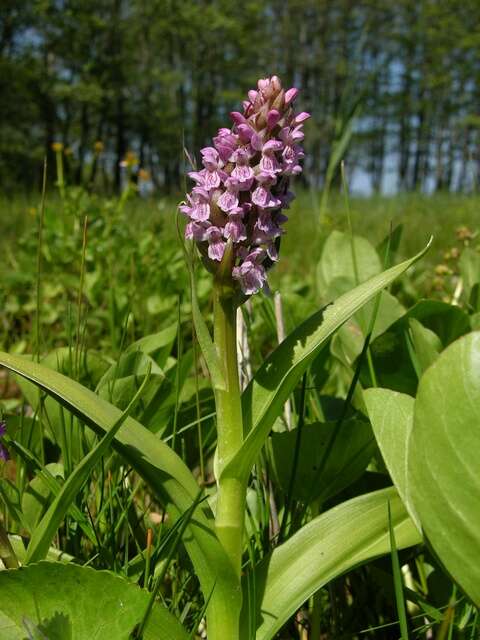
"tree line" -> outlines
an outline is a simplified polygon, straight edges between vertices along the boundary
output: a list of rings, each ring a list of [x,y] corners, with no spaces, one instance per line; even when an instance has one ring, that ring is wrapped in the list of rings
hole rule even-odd
[[[61,143],[69,181],[93,188],[120,189],[122,178],[122,162],[129,152],[158,190],[181,190],[185,168],[184,149],[192,153],[204,146],[259,78],[276,73],[286,85],[301,88],[301,107],[313,114],[306,130],[306,178],[312,186],[321,188],[329,174],[334,182],[339,158],[345,158],[350,172],[361,171],[372,190],[379,191],[388,184],[402,190],[468,190],[474,188],[479,171],[480,85],[480,2],[474,0],[297,0],[22,0],[2,0],[0,11],[0,187],[5,190],[38,189],[45,155],[52,173],[55,165],[53,144]]]

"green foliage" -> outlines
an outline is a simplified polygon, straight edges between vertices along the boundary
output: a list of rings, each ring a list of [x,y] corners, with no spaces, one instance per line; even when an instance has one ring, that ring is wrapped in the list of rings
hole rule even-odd
[[[377,442],[390,475],[404,504],[413,520],[418,524],[418,518],[415,513],[410,494],[410,481],[408,469],[408,461],[410,438],[413,425],[414,399],[410,396],[387,389],[371,388],[364,391],[364,398]]]
[[[478,490],[473,481],[476,417],[466,395],[479,381],[474,358],[464,354],[478,315],[475,233],[463,230],[452,248],[457,213],[444,218],[443,239],[428,253],[398,264],[409,248],[419,249],[420,234],[406,224],[402,239],[397,232],[390,243],[390,269],[384,272],[386,225],[378,224],[376,208],[388,203],[352,201],[354,224],[369,236],[343,234],[339,222],[317,230],[310,197],[302,193],[291,220],[302,214],[302,223],[282,241],[282,261],[272,273],[272,286],[281,290],[287,337],[278,347],[276,310],[269,297],[256,296],[243,310],[245,326],[241,368],[252,380],[243,393],[246,440],[219,477],[247,487],[246,530],[241,550],[243,570],[243,638],[297,637],[302,616],[334,636],[376,635],[377,624],[398,625],[394,605],[404,600],[410,638],[425,638],[426,627],[417,626],[419,610],[426,626],[452,629],[452,638],[474,638],[478,615],[468,598],[476,600],[476,538],[470,534]],[[54,200],[47,201],[40,279],[40,355],[31,357],[34,345],[37,231],[32,227],[21,234],[15,256],[7,244],[0,314],[5,352],[0,359],[16,376],[3,375],[0,405],[8,424],[7,444],[14,459],[3,467],[0,496],[5,512],[2,522],[22,570],[0,574],[0,591],[11,575],[25,576],[25,597],[51,576],[31,574],[47,564],[27,564],[32,558],[47,557],[54,572],[62,560],[100,581],[107,577],[140,595],[133,625],[141,621],[145,601],[165,614],[164,602],[172,613],[158,627],[176,617],[192,638],[206,616],[209,637],[222,639],[222,621],[234,619],[240,607],[239,586],[214,523],[219,496],[213,470],[216,443],[214,386],[221,389],[211,328],[210,279],[199,264],[195,274],[196,298],[189,300],[189,279],[173,221],[174,203],[141,211],[132,190],[122,199],[109,200],[66,186],[58,217]],[[38,617],[27,614],[27,629],[11,604],[0,608],[3,623],[12,625],[12,636],[46,634]],[[392,550],[387,503],[405,587],[386,556]],[[444,260],[442,292],[430,287],[438,261]],[[89,218],[83,277],[81,272],[83,218]],[[0,557],[8,561],[9,552],[0,529]],[[452,530],[463,543],[454,549],[446,535]],[[199,483],[208,499],[189,511],[199,496]],[[185,637],[174,622],[167,637]],[[72,611],[59,596],[57,611]],[[369,349],[364,347],[375,314]],[[442,402],[427,388],[439,387]],[[452,606],[452,584],[460,586]],[[427,206],[419,195],[411,205]],[[85,583],[81,593],[98,592]]]
[[[478,478],[474,471],[480,445],[479,424],[480,392],[480,333],[474,332],[453,343],[425,373],[421,379],[415,404],[414,425],[411,436],[408,466],[412,499],[426,534],[434,550],[451,574],[478,607],[480,604],[480,568],[477,560],[479,552],[478,522],[479,514],[477,506],[479,493]]]
[[[254,582],[256,591],[255,608],[257,619],[257,640],[270,640],[299,605],[323,585],[350,568],[377,556],[387,553],[390,548],[388,528],[388,503],[391,505],[391,518],[398,548],[407,547],[421,542],[421,537],[415,529],[394,489],[390,489],[368,494],[342,504],[312,520],[284,544],[277,548],[255,569]]]
[[[121,578],[105,571],[100,572],[87,567],[56,562],[42,562],[16,570],[3,571],[0,575],[0,596],[1,600],[0,629],[2,637],[6,640],[23,640],[25,636],[51,640],[88,640],[97,637],[100,629],[103,636],[112,640],[128,640],[139,621],[148,603],[148,594]],[[167,637],[173,640],[186,640],[189,636],[163,605],[155,605],[144,635],[145,640],[161,637]]]
[[[303,503],[310,503],[317,500],[322,504],[358,479],[366,469],[373,455],[373,436],[369,423],[360,420],[350,419],[340,423],[310,423],[302,428],[299,449],[299,464],[297,470],[293,468],[294,459],[292,454],[295,449],[298,428],[288,432],[271,434],[269,449],[272,471],[276,481],[284,493],[288,493],[293,473],[294,480],[290,496]]]

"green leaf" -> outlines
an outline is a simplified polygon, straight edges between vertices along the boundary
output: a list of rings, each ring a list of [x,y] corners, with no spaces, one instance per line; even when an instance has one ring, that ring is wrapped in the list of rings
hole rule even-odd
[[[177,214],[177,229],[179,240],[181,244],[190,277],[190,284],[192,315],[196,336],[212,380],[213,387],[218,390],[226,390],[226,384],[221,364],[213,341],[200,309],[197,295],[195,271],[195,251],[193,243],[190,240],[187,244],[179,228],[179,218]]]
[[[415,395],[418,383],[418,378],[422,373],[424,368],[435,359],[435,354],[459,337],[470,330],[469,317],[459,308],[436,300],[421,300],[412,307],[384,333],[376,338],[371,345],[371,352],[378,385],[385,388],[390,388],[400,392]],[[360,378],[365,386],[373,385],[365,368]]]
[[[25,521],[29,526],[29,532],[33,531],[53,498],[52,491],[45,481],[41,471],[28,484],[22,496],[21,506]],[[58,482],[56,477],[63,478],[64,474],[63,465],[56,463],[50,463],[45,466],[43,472],[53,478],[54,482]]]
[[[456,306],[437,300],[419,300],[407,313],[405,317],[407,319],[414,318],[422,323],[421,324],[437,334],[442,343],[443,347],[447,346],[470,330],[470,325],[468,316],[463,310]]]
[[[132,417],[139,418],[146,406],[156,397],[160,394],[165,380],[165,374],[156,363],[154,359],[139,351],[132,351],[121,355],[119,360],[111,366],[101,379],[96,390],[99,396],[103,398],[118,408],[124,410],[145,380],[148,371],[151,371],[148,382],[136,409],[132,413]]]
[[[395,489],[388,488],[349,500],[317,517],[302,528],[286,542],[277,548],[257,566],[249,580],[250,585],[254,579],[256,598],[256,640],[271,640],[287,620],[312,594],[335,578],[359,565],[379,556],[389,553],[390,549],[388,514],[388,503],[390,503],[392,526],[394,530],[397,548],[401,549],[420,543],[421,537],[409,517]],[[246,604],[242,617],[242,624],[247,625],[249,621],[248,603],[249,599],[247,594],[244,599]]]
[[[54,463],[44,466],[41,463],[31,452],[16,441],[9,440],[7,444],[14,449],[18,456],[38,470],[37,474],[32,482],[38,481],[42,484],[37,486],[32,497],[33,501],[37,496],[37,493],[56,496],[61,492],[62,485],[53,474],[51,471],[61,470],[61,476],[63,479],[64,471],[63,466]],[[97,545],[97,538],[89,520],[76,504],[72,503],[68,510],[71,515],[79,524],[84,532],[93,544]],[[21,508],[25,510],[23,503]],[[23,497],[25,500],[25,493]]]
[[[363,348],[367,331],[375,306],[375,299],[365,304],[361,311],[363,331],[355,317],[353,317],[342,326],[332,340],[331,351],[340,361],[351,367],[353,366],[356,359],[360,354]],[[381,291],[380,296],[379,303],[371,338],[372,342],[378,336],[385,332],[390,326],[403,316],[405,310],[395,297],[391,295],[388,291]]]
[[[436,360],[442,349],[442,345],[439,337],[433,331],[423,326],[416,318],[409,318],[410,335],[415,353],[418,366],[421,369],[422,373]]]
[[[477,606],[480,605],[480,508],[480,477],[479,473],[480,429],[480,332],[474,332],[456,341],[445,350],[421,378],[415,404],[414,425],[410,441],[408,465],[409,469],[411,496],[423,528],[434,550],[448,571]]]
[[[405,603],[404,588],[401,569],[397,549],[394,529],[392,525],[390,504],[388,504],[389,535],[390,540],[392,567],[396,606],[401,634],[401,640],[409,640],[407,615]]]
[[[364,391],[363,395],[376,439],[387,468],[403,502],[412,518],[420,528],[409,493],[408,460],[408,446],[413,426],[414,408],[414,400],[411,396],[393,391],[389,389],[373,388]]]
[[[429,243],[423,251],[412,258],[376,276],[342,296],[332,304],[312,315],[285,339],[266,360],[255,375],[243,394],[242,400],[244,427],[246,437],[241,449],[225,467],[223,473],[235,476],[240,475],[247,477],[277,416],[281,414],[285,402],[305,371],[313,361],[332,334],[357,311],[385,287],[402,274],[428,251]]]
[[[92,450],[73,471],[66,481],[43,517],[40,523],[35,527],[27,549],[26,563],[34,562],[45,558],[49,548],[57,530],[77,495],[87,480],[92,470],[106,453],[118,431],[137,402],[148,382],[150,374],[150,368],[142,385],[125,410]]]
[[[322,502],[335,495],[355,481],[367,467],[372,456],[374,440],[370,425],[366,422],[354,419],[345,420],[338,428],[337,423],[313,423],[302,426],[299,460],[292,489],[292,497],[306,503],[317,499]],[[297,434],[297,429],[288,432],[272,433],[268,446],[269,455],[275,479],[286,494],[289,488],[293,464],[293,455]],[[324,457],[332,438],[335,438],[333,446],[324,465]]]
[[[140,621],[143,612],[148,603],[149,593],[111,573],[71,564],[41,562],[24,568],[0,572],[0,637],[11,640],[25,640],[28,630],[34,631],[38,637],[50,640],[128,640],[131,632]],[[188,634],[163,605],[155,605],[144,636],[145,640],[164,638],[171,640],[187,640]]]
[[[193,274],[192,272],[191,279],[191,291],[192,313],[196,336],[209,371],[212,380],[213,388],[220,390],[225,390],[226,386],[220,361],[209,331],[200,309],[198,302]]]
[[[166,364],[168,356],[170,355],[177,333],[177,324],[173,324],[157,333],[146,336],[138,340],[129,346],[125,351],[126,354],[134,352],[141,352],[146,355],[151,357],[160,368],[164,368]]]
[[[478,291],[480,284],[480,254],[479,252],[467,247],[462,252],[459,262],[459,267],[467,300],[475,310],[479,310],[477,305],[480,298]],[[474,294],[475,290],[477,291],[476,296]],[[475,296],[477,300],[473,300]]]
[[[132,418],[127,418],[115,437],[113,446],[132,467],[141,475],[168,510],[173,521],[188,510],[198,493],[198,485],[189,470],[177,454],[152,433]],[[201,584],[203,593],[209,595],[213,592],[209,606],[215,610],[217,618],[221,619],[223,608],[231,608],[231,603],[237,600],[236,578],[224,551],[214,532],[211,511],[205,506],[197,510],[188,531],[192,533],[183,540]],[[100,435],[111,429],[121,415],[120,411],[78,383],[57,372],[20,357],[0,352],[0,364],[23,376],[51,395]]]
[[[14,534],[9,534],[8,537],[18,561],[22,564],[26,564],[26,549],[24,545],[24,541],[21,536]],[[46,560],[53,562],[62,562],[67,563],[75,561],[75,557],[55,547],[51,547],[47,553]]]
[[[351,238],[349,234],[335,230],[330,234],[325,243],[317,270],[317,275],[319,291],[324,299],[342,294],[355,286],[356,276],[354,269],[351,246]],[[354,236],[354,245],[358,275],[358,282],[361,283],[379,274],[382,270],[381,262],[374,248],[367,239],[359,236]]]

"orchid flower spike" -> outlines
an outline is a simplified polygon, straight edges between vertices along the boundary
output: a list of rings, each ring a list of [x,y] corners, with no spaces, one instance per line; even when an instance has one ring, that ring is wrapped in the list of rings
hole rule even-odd
[[[195,241],[208,268],[215,273],[225,256],[230,260],[229,275],[232,286],[244,296],[251,296],[266,287],[267,271],[278,259],[280,237],[284,232],[283,225],[287,218],[282,212],[294,197],[289,190],[290,177],[302,172],[300,161],[305,154],[299,143],[303,140],[303,124],[310,116],[307,112],[294,113],[293,104],[299,92],[295,87],[284,91],[278,76],[258,80],[257,90],[250,90],[243,104],[243,112],[231,112],[232,128],[221,128],[213,139],[213,145],[201,150],[203,169],[188,174],[196,184],[179,209],[188,219],[184,237]],[[231,246],[226,253],[227,243]]]

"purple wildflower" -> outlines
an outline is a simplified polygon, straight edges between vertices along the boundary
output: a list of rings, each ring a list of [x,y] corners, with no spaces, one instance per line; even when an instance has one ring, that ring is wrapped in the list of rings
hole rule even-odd
[[[232,128],[221,128],[213,139],[213,146],[203,148],[201,152],[203,168],[188,175],[196,184],[179,209],[189,218],[184,237],[196,242],[208,266],[214,271],[221,261],[231,260],[231,281],[248,297],[266,286],[266,271],[277,260],[280,237],[284,232],[282,226],[287,219],[282,213],[294,197],[288,188],[290,176],[298,175],[302,170],[300,163],[304,156],[301,144],[304,137],[303,124],[310,116],[307,112],[294,113],[292,105],[298,94],[298,88],[284,90],[277,76],[258,80],[257,88],[248,91],[248,99],[243,102],[243,112],[231,112]],[[225,253],[228,244],[232,250]]]
[[[5,445],[1,441],[0,444],[0,460],[6,461],[10,458],[8,450]],[[6,424],[4,421],[0,421],[0,439],[4,437],[6,434]]]

